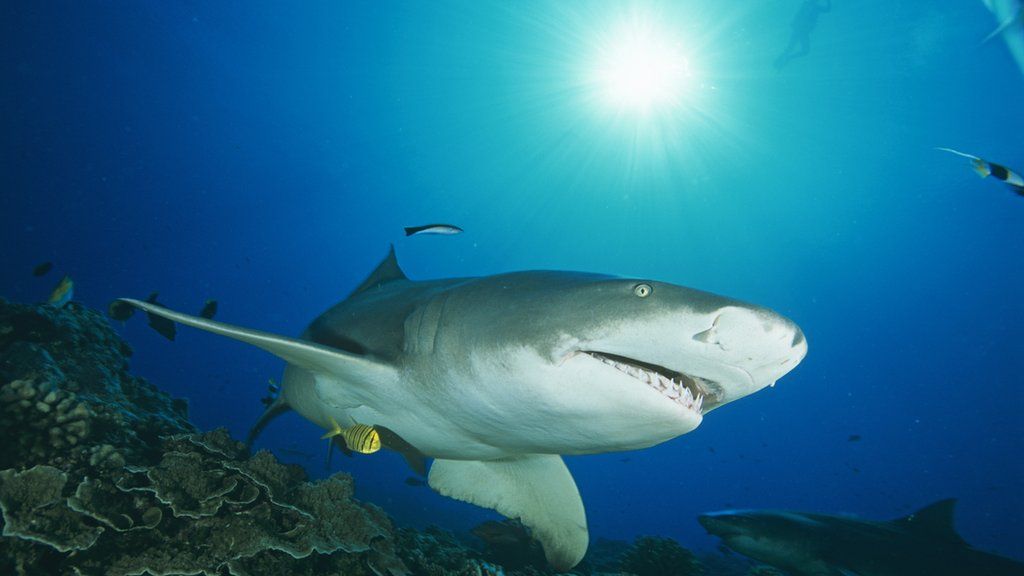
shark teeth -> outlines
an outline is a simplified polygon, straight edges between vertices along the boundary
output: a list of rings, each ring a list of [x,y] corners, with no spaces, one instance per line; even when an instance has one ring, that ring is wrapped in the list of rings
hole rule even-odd
[[[586,352],[592,357],[646,384],[677,404],[683,407],[701,414],[704,400],[704,395],[701,391],[699,378],[682,375],[677,379],[670,378],[655,371],[624,362],[619,361],[599,353]]]

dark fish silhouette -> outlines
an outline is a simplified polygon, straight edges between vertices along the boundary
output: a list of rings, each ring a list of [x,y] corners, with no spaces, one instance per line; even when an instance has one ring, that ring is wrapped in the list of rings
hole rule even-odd
[[[857,434],[853,434],[848,437],[848,441],[851,442],[856,442],[861,440],[861,435]]]
[[[134,315],[135,311],[135,308],[129,304],[121,300],[114,300],[108,305],[107,314],[113,319],[119,321],[124,322]]]
[[[201,310],[198,316],[208,319],[213,319],[216,313],[218,308],[218,304],[216,300],[207,300]]]
[[[406,236],[433,234],[440,235],[452,235],[462,233],[463,229],[453,225],[445,224],[429,224],[424,226],[408,227],[404,228]]]
[[[148,323],[151,328],[169,340],[174,341],[176,334],[176,327],[174,322],[163,317],[152,313],[147,312]],[[163,306],[157,301],[158,293],[153,291],[146,300],[146,302],[160,306]]]
[[[45,275],[53,269],[53,263],[49,261],[41,263],[33,268],[33,276],[40,277]]]

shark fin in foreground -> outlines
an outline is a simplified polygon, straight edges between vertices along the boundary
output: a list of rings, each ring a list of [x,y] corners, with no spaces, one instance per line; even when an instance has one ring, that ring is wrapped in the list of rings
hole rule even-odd
[[[342,374],[350,381],[371,383],[385,377],[393,369],[362,356],[304,341],[261,331],[248,329],[217,321],[176,312],[164,307],[132,299],[119,299],[148,313],[162,317],[175,322],[224,336],[250,344],[278,356],[290,364],[302,367],[314,373]]]
[[[534,537],[544,544],[546,558],[559,571],[568,571],[584,557],[588,543],[588,534],[584,507],[576,485],[561,457],[554,455],[529,455],[486,462],[435,459],[427,481],[430,487],[444,495],[480,506],[493,509],[510,518],[519,518],[524,525],[530,528]]]

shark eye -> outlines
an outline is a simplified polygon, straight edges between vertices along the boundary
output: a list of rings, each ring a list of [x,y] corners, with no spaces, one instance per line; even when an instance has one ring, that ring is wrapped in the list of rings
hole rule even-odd
[[[649,284],[643,283],[635,285],[633,290],[635,295],[641,298],[645,298],[649,296],[653,292],[653,288]]]

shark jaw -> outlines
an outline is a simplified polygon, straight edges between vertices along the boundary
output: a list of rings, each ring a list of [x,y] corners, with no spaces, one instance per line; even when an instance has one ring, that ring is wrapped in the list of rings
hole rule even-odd
[[[705,397],[709,395],[710,383],[700,378],[666,368],[619,355],[584,350],[579,352],[587,355],[644,384],[658,392],[663,396],[698,418],[702,418],[703,414],[702,408]]]

